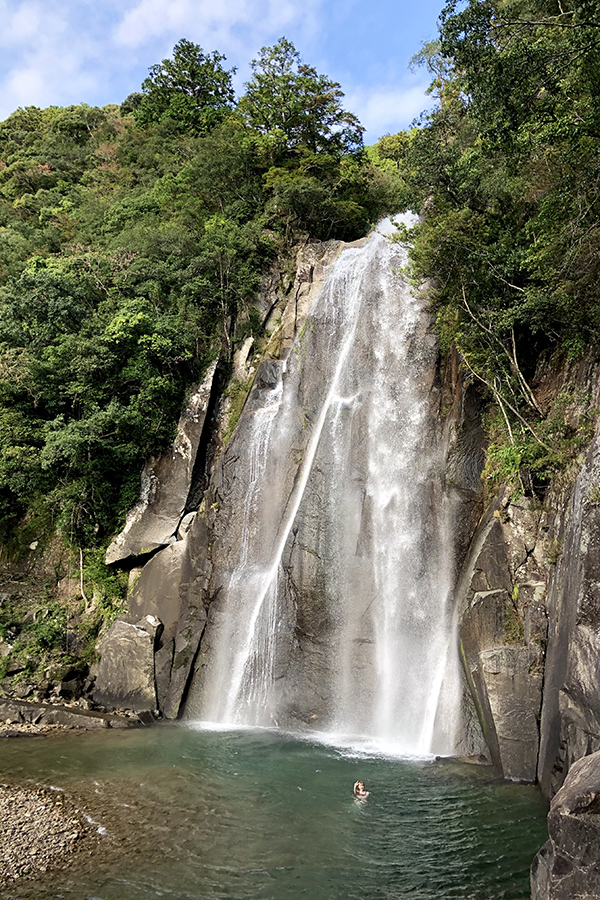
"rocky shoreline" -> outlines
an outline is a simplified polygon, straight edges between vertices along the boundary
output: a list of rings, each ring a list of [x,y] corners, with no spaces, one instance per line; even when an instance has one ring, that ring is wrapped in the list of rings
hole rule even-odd
[[[74,703],[61,705],[46,703],[34,703],[0,695],[0,736],[6,731],[20,733],[45,733],[52,728],[65,729],[130,728],[153,723],[154,719],[151,715],[145,716],[127,710],[111,713],[104,711],[83,709]]]
[[[60,790],[44,787],[29,787],[0,784],[0,820],[2,824],[0,831],[0,886],[14,882],[19,879],[38,876],[69,862],[75,854],[87,853],[91,856],[97,849],[100,838],[97,826],[87,818]]]
[[[20,785],[0,783],[0,896],[2,896],[2,887],[24,879],[32,879],[58,869],[72,861],[75,854],[93,856],[97,850],[100,835],[97,824],[90,819],[60,790],[45,786]],[[0,698],[0,739],[42,736],[59,732],[82,733],[90,729],[134,727],[141,724],[138,718],[95,712],[85,712],[75,707],[61,707]]]

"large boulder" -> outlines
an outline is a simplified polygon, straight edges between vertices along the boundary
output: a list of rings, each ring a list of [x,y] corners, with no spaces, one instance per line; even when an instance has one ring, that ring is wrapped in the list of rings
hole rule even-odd
[[[574,762],[562,787],[552,800],[548,818],[549,840],[535,857],[531,872],[531,887],[533,900],[591,900],[600,897],[600,751]]]
[[[128,514],[125,527],[109,546],[106,555],[107,564],[124,563],[152,553],[177,539],[182,518],[188,510],[188,499],[194,487],[194,468],[203,437],[205,424],[210,405],[217,364],[216,359],[209,367],[202,383],[193,390],[179,421],[176,438],[171,449],[160,456],[151,458],[146,464],[142,473],[142,488],[139,500]]]
[[[514,780],[535,781],[539,733],[539,713],[541,705],[542,674],[540,670],[532,672],[532,655],[529,647],[512,645],[494,648],[480,653],[480,664],[482,680],[489,705],[497,740],[501,766],[504,776]]]
[[[155,646],[155,675],[158,707],[165,718],[177,718],[187,690],[190,673],[206,623],[207,587],[210,571],[210,536],[204,513],[192,516],[186,529],[182,528],[181,539],[158,552],[143,568],[129,594],[129,619],[134,620],[145,617],[156,617],[163,625]]]
[[[136,711],[153,711],[157,709],[155,677],[154,654],[157,636],[162,626],[157,617],[147,616],[134,624],[119,618],[96,646],[101,659],[95,668],[96,680],[92,696],[95,702],[109,709],[128,709]]]

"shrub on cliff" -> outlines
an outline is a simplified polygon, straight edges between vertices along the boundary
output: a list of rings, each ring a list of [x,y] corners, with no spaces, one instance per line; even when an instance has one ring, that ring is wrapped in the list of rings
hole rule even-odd
[[[545,421],[549,411],[536,397],[533,380],[540,354],[576,355],[594,347],[600,318],[600,169],[598,162],[599,125],[600,19],[596,0],[570,7],[518,0],[470,0],[465,5],[449,0],[440,17],[440,41],[425,46],[418,60],[430,70],[436,105],[417,129],[386,149],[394,155],[412,194],[412,205],[426,214],[414,233],[413,261],[417,275],[430,280],[433,306],[445,342],[455,341],[470,371],[499,407],[508,445],[527,448],[511,457],[525,459],[536,445],[535,466],[551,472],[559,451]]]

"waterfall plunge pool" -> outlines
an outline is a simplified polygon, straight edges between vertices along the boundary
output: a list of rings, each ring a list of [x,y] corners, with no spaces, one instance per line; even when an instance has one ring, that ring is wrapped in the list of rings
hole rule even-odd
[[[528,872],[532,857],[546,839],[546,805],[535,787],[499,782],[487,768],[451,761],[416,761],[370,756],[270,731],[212,731],[175,727],[6,739],[0,743],[0,771],[4,782],[47,784],[64,790],[80,809],[106,830],[98,857],[75,856],[68,870],[13,885],[0,896],[28,900],[144,900],[160,896],[176,900],[444,900],[514,900],[529,896]],[[352,797],[352,784],[363,778],[372,795],[362,804]]]

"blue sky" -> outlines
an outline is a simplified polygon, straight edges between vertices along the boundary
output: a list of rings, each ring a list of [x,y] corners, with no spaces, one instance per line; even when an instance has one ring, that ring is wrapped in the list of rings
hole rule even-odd
[[[0,0],[0,121],[18,107],[28,105],[46,106],[85,102],[95,106],[120,101],[139,88],[150,66],[169,55],[177,40],[184,37],[201,45],[207,51],[218,50],[227,56],[227,66],[237,65],[236,88],[240,93],[249,75],[249,63],[262,46],[273,44],[282,34],[294,43],[305,61],[341,83],[346,95],[345,106],[357,114],[367,129],[366,142],[374,141],[381,135],[407,126],[429,102],[425,92],[428,80],[425,72],[410,73],[407,63],[424,41],[434,38],[442,0],[284,0]]]

